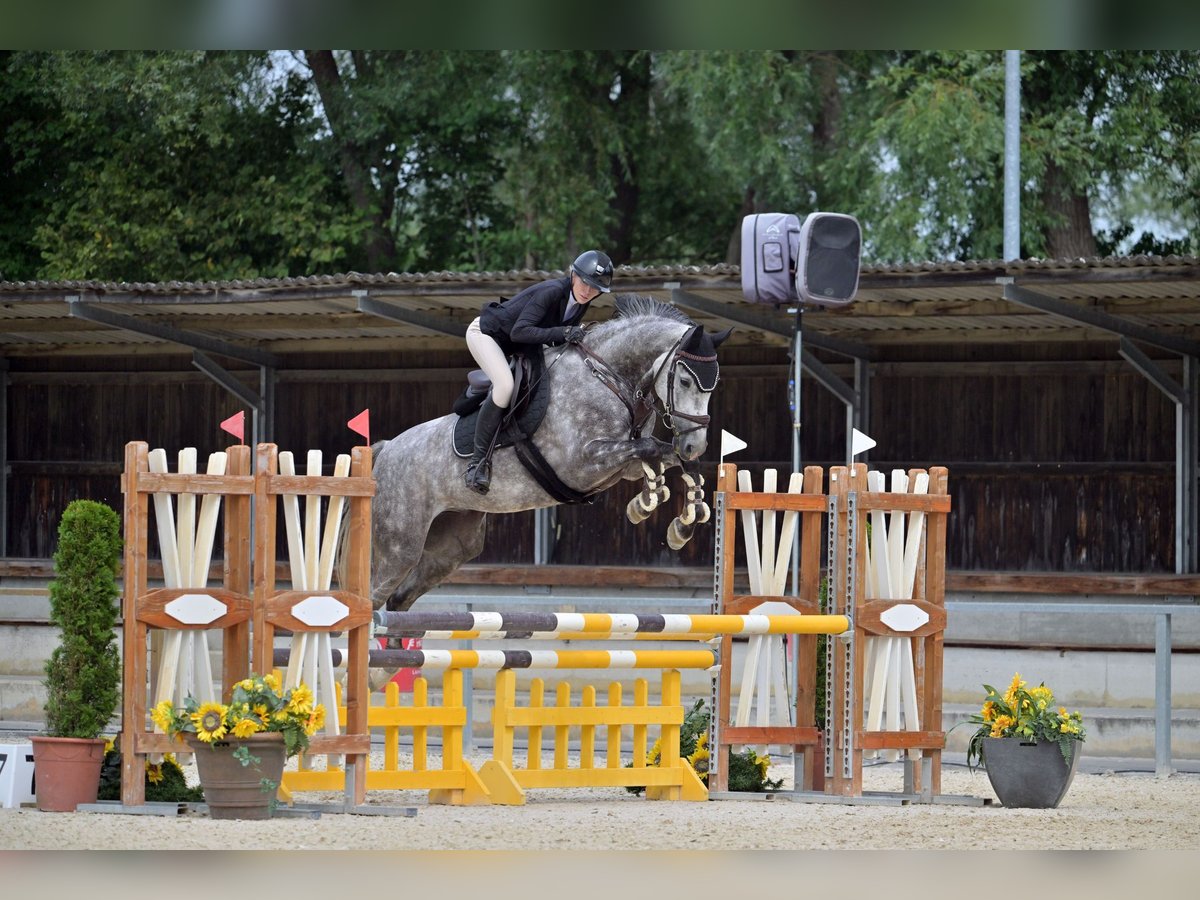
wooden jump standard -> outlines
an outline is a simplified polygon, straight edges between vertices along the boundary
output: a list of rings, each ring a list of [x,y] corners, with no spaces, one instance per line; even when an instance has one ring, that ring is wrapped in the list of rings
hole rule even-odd
[[[252,608],[250,593],[251,556],[250,535],[250,498],[255,488],[250,471],[249,447],[232,445],[226,452],[226,475],[153,473],[150,469],[148,444],[132,441],[125,447],[125,469],[121,480],[124,497],[123,684],[121,748],[122,758],[122,806],[139,808],[145,805],[145,763],[150,755],[178,751],[180,745],[167,735],[154,733],[147,728],[149,635],[151,629],[197,630],[220,629],[223,634],[223,700],[229,703],[233,685],[248,674],[249,631]],[[147,559],[150,496],[156,493],[216,495],[225,499],[223,585],[219,588],[165,588],[149,591]],[[209,526],[216,527],[214,508]]]
[[[803,493],[739,492],[736,466],[721,464],[715,498],[714,614],[742,614],[769,600],[783,603],[810,617],[819,615],[821,527],[824,523],[829,571],[827,616],[848,618],[851,627],[836,641],[826,641],[825,732],[819,733],[815,724],[816,636],[800,636],[793,725],[732,726],[730,711],[731,674],[725,666],[714,681],[713,713],[710,735],[710,792],[728,792],[728,759],[733,745],[789,745],[802,756],[795,799],[853,802],[975,802],[973,798],[941,798],[940,762],[945,736],[942,730],[942,646],[946,620],[944,603],[946,518],[950,510],[946,468],[936,467],[928,472],[928,493],[870,492],[865,465],[830,468],[828,495],[822,493],[823,472],[818,466],[804,469]],[[799,526],[799,588],[796,596],[736,595],[733,588],[739,512],[790,513]],[[913,641],[915,702],[908,713],[924,730],[868,730],[865,724],[864,690],[867,637]],[[914,576],[911,598],[872,597],[868,590],[868,515],[883,513],[924,517],[925,531],[904,562]],[[865,794],[862,785],[863,750],[893,749],[905,753],[905,792],[895,795]],[[825,793],[812,792],[817,743],[823,741]],[[722,659],[729,659],[731,637],[722,638]],[[908,481],[924,483],[924,470],[912,470]],[[919,755],[921,772],[913,772],[913,755]]]

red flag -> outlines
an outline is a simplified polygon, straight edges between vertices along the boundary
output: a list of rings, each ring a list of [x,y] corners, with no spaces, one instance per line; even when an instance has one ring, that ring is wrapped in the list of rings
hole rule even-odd
[[[347,422],[347,427],[358,434],[362,435],[369,446],[370,442],[370,434],[369,409],[365,409]]]
[[[244,431],[245,415],[244,411],[239,411],[220,423],[220,428],[226,432],[238,438],[240,443],[244,443]]]

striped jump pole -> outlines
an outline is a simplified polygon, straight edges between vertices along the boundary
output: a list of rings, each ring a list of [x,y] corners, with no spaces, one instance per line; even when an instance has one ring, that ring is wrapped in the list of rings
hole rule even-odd
[[[607,640],[681,642],[703,643],[715,640],[720,636],[710,632],[664,633],[638,632],[630,633],[557,631],[551,632],[496,631],[396,630],[374,631],[379,636],[394,638],[411,638],[435,641],[463,641],[522,640],[545,641],[602,641]]]
[[[369,665],[373,667],[390,667],[435,670],[456,669],[478,669],[491,670],[536,668],[557,669],[710,669],[718,663],[719,654],[711,649],[683,650],[585,650],[565,651],[543,650],[429,650],[375,649],[368,652]],[[274,652],[275,664],[286,663],[289,651],[282,649]],[[344,658],[341,650],[332,649],[333,664],[340,667]]]
[[[599,636],[610,636],[642,634],[669,635],[716,634],[725,635],[802,634],[845,634],[849,628],[849,618],[843,615],[679,614],[646,615],[642,614],[491,612],[450,612],[376,611],[374,618],[377,635],[381,630],[390,635],[429,636],[429,631],[453,635],[468,632],[517,634],[524,636],[539,633],[554,635],[565,633]]]

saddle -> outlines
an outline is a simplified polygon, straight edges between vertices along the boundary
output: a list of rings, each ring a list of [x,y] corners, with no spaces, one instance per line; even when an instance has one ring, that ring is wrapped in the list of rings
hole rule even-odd
[[[517,354],[509,363],[514,376],[513,400],[497,434],[496,449],[511,446],[526,439],[535,433],[543,419],[550,400],[549,381],[543,378],[545,367],[543,354],[539,352],[531,355]],[[468,373],[468,385],[454,403],[452,411],[459,416],[453,432],[453,450],[459,458],[469,459],[473,454],[475,429],[478,412],[491,387],[491,381],[481,369]]]

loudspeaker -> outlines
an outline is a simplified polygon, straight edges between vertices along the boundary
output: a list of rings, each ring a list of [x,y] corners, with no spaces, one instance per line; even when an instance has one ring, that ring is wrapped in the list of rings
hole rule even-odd
[[[747,301],[778,304],[796,301],[795,261],[798,251],[801,226],[799,218],[793,214],[775,213],[763,213],[745,216],[742,223],[741,262],[741,277],[743,296]]]
[[[848,306],[856,294],[860,270],[861,231],[858,221],[852,216],[842,214],[818,212],[807,216],[801,228],[798,257],[795,280],[796,292],[800,302],[830,307]]]

